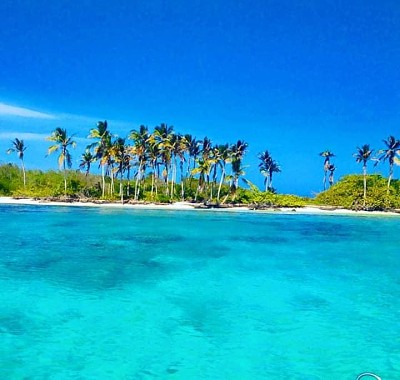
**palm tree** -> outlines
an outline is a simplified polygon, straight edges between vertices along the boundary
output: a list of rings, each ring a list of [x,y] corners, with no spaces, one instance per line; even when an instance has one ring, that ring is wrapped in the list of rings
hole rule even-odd
[[[149,140],[148,126],[141,125],[138,130],[132,130],[129,136],[129,139],[133,140],[133,147],[132,152],[137,156],[138,164],[138,169],[136,177],[134,199],[138,200],[139,193],[140,189],[139,188],[139,184],[141,180],[144,175],[144,169],[147,158],[147,155]]]
[[[79,166],[80,169],[86,169],[85,172],[85,176],[87,177],[90,171],[91,165],[92,163],[95,159],[95,157],[88,148],[87,148],[83,154],[82,153],[81,160]]]
[[[23,139],[19,140],[18,138],[14,138],[16,139],[12,142],[12,147],[7,150],[7,154],[9,154],[15,152],[17,153],[18,157],[21,161],[21,166],[23,174],[23,179],[24,189],[26,186],[26,175],[24,163],[24,153],[26,149]]]
[[[88,138],[98,139],[98,142],[90,145],[88,148],[95,147],[95,155],[96,159],[100,161],[102,180],[102,197],[106,196],[105,195],[105,167],[107,163],[107,152],[111,145],[111,135],[108,130],[108,126],[107,121],[99,121],[97,124],[97,128],[91,129]]]
[[[272,181],[273,173],[277,173],[281,172],[281,169],[277,161],[273,160],[272,161],[269,167],[269,189],[270,191],[274,191],[272,185]]]
[[[187,176],[188,178],[191,174],[190,173],[192,169],[194,169],[194,165],[195,165],[196,159],[200,153],[200,143],[196,138],[189,134],[186,134],[184,137],[187,145],[188,157],[187,172]],[[192,158],[194,163],[193,168],[192,167],[191,169],[191,164]]]
[[[179,142],[175,149],[175,154],[179,159],[180,176],[181,194],[181,198],[183,201],[185,196],[184,179],[184,163],[186,162],[185,153],[188,152],[189,148],[189,144],[185,136],[178,134],[178,138]]]
[[[243,170],[242,164],[242,160],[246,151],[248,144],[244,141],[238,140],[237,143],[231,146],[231,155],[232,177],[232,181],[231,188],[233,195],[234,193],[233,200],[234,200],[237,188],[238,188],[239,179],[240,175],[244,175],[245,174]]]
[[[269,191],[268,190],[270,186],[269,181],[270,177],[269,176],[269,171],[271,164],[273,161],[272,157],[267,150],[263,152],[258,154],[258,157],[261,161],[258,166],[261,173],[262,174],[263,174],[265,178],[264,182],[265,186],[265,191]]]
[[[386,149],[382,149],[378,151],[378,155],[376,165],[382,160],[384,161],[388,160],[389,164],[389,174],[387,188],[387,194],[389,194],[390,185],[393,174],[393,168],[396,161],[396,154],[400,154],[400,140],[398,140],[393,136],[389,136],[387,140],[383,140],[384,144],[386,145]]]
[[[156,174],[158,170],[158,159],[160,155],[160,150],[157,142],[152,133],[149,137],[148,142],[148,157],[152,171],[151,197],[153,200],[153,197],[154,191],[157,195],[158,191],[156,181]]]
[[[183,164],[185,160],[184,154],[185,152],[185,144],[182,135],[178,134],[172,134],[170,141],[171,153],[172,170],[171,187],[170,195],[171,200],[175,192],[175,186],[177,174],[177,158],[179,157],[180,161],[181,183],[181,197],[183,197]]]
[[[335,165],[334,164],[330,164],[328,168],[329,172],[330,172],[329,177],[329,185],[332,186],[334,182],[334,176],[333,178],[334,172],[336,169]]]
[[[324,190],[326,190],[326,179],[327,173],[329,170],[330,162],[330,158],[336,156],[331,151],[327,150],[326,150],[318,154],[323,157],[324,157],[324,175],[323,180]]]
[[[59,167],[63,169],[64,175],[64,194],[66,195],[67,191],[66,168],[72,168],[72,159],[71,155],[69,151],[69,147],[75,148],[76,142],[72,140],[72,136],[68,137],[66,129],[56,128],[52,133],[47,139],[47,140],[55,142],[55,144],[49,147],[47,155],[48,155],[56,151],[60,150],[60,154],[58,159]]]
[[[112,145],[112,153],[114,157],[117,164],[117,169],[115,174],[120,175],[120,193],[121,201],[122,205],[124,203],[123,190],[123,175],[125,170],[126,164],[126,157],[128,153],[128,148],[125,143],[125,139],[121,138],[117,138]]]
[[[166,196],[169,192],[169,185],[168,187],[169,179],[169,173],[171,164],[172,154],[172,147],[171,143],[174,133],[173,126],[169,126],[163,122],[160,126],[155,127],[154,133],[152,134],[152,138],[157,142],[160,153],[160,162],[164,165],[164,169],[162,174],[166,188]]]
[[[363,203],[364,208],[366,204],[366,196],[367,184],[366,180],[367,170],[367,163],[371,158],[371,157],[373,150],[370,149],[370,145],[368,144],[364,144],[361,148],[357,146],[357,152],[352,155],[355,157],[357,163],[363,163],[363,184],[364,186]]]
[[[205,186],[209,183],[209,179],[211,168],[211,160],[207,159],[205,160],[200,158],[197,162],[199,164],[192,170],[192,174],[199,174],[199,178],[198,185],[195,196],[195,202],[197,199],[198,193],[203,191]]]
[[[217,195],[217,203],[219,203],[220,196],[222,185],[225,180],[226,176],[226,164],[231,161],[230,160],[231,156],[230,154],[231,152],[228,144],[223,144],[225,145],[219,145],[217,146],[218,156],[218,162],[221,168],[221,174]]]

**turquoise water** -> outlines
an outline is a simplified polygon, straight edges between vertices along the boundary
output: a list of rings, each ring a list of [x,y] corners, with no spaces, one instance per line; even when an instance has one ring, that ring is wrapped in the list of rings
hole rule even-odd
[[[400,378],[400,275],[400,218],[393,218],[202,212],[184,211],[149,211],[43,206],[4,206],[0,207],[0,379],[353,379],[362,371],[374,371],[384,379]]]

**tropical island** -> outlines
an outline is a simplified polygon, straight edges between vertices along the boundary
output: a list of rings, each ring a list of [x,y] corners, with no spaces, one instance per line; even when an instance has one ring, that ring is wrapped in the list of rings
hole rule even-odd
[[[163,123],[151,130],[142,124],[137,130],[132,130],[125,139],[111,133],[107,121],[99,121],[96,127],[89,131],[88,138],[94,140],[81,154],[79,168],[74,170],[72,166],[72,156],[76,143],[73,135],[69,136],[66,129],[56,128],[47,139],[50,144],[47,155],[58,152],[58,171],[27,170],[24,161],[27,147],[22,139],[16,138],[11,142],[7,154],[17,154],[21,166],[9,163],[0,166],[0,197],[29,198],[38,200],[88,203],[171,204],[175,202],[188,202],[200,208],[228,208],[236,206],[246,206],[252,209],[296,208],[308,206],[338,208],[360,211],[397,211],[400,207],[400,182],[393,179],[394,165],[399,165],[400,141],[393,136],[383,141],[384,147],[375,153],[368,144],[358,147],[354,154],[355,160],[362,165],[362,174],[348,174],[334,184],[335,166],[332,162],[333,152],[326,150],[319,154],[323,159],[323,191],[312,197],[303,197],[291,194],[279,194],[273,186],[273,176],[283,170],[267,149],[258,154],[260,174],[264,177],[265,190],[261,190],[244,176],[243,158],[247,152],[248,145],[243,139],[231,144],[215,144],[207,137],[199,140],[189,134],[178,134],[173,127]],[[371,160],[375,165],[386,161],[389,165],[389,178],[376,174],[367,174],[367,165]],[[90,173],[96,163],[101,174]]]

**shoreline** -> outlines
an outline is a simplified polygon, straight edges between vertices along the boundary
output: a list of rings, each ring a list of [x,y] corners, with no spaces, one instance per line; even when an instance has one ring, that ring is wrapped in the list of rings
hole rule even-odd
[[[335,207],[310,205],[303,207],[282,207],[257,210],[247,206],[219,207],[207,207],[200,204],[195,204],[188,202],[177,202],[169,204],[143,203],[125,203],[123,204],[116,202],[101,201],[97,202],[75,201],[57,201],[45,199],[41,200],[37,199],[29,198],[0,197],[0,205],[31,205],[54,206],[87,207],[126,209],[159,210],[184,211],[202,211],[225,212],[239,212],[272,213],[276,213],[290,215],[300,214],[301,215],[336,215],[359,216],[395,216],[399,217],[400,213],[389,211],[358,211]]]

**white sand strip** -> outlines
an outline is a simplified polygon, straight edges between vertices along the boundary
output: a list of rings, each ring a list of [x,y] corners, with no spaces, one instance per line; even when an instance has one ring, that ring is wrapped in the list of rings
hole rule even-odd
[[[334,208],[314,206],[279,208],[274,208],[263,210],[252,210],[248,207],[244,207],[210,208],[199,208],[195,206],[202,206],[186,202],[177,202],[170,204],[155,204],[151,203],[147,204],[135,204],[106,202],[102,203],[86,202],[69,202],[42,200],[27,198],[0,197],[0,204],[40,205],[61,206],[84,207],[124,208],[129,209],[142,209],[157,210],[161,209],[170,210],[187,210],[206,211],[229,212],[245,212],[272,213],[322,215],[338,215],[371,216],[400,216],[400,214],[395,212],[377,211],[357,211],[340,208]]]

